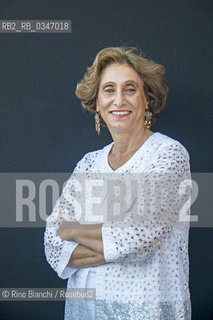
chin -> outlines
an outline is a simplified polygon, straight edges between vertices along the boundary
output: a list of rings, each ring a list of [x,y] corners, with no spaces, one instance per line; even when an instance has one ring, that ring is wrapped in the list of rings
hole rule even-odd
[[[117,132],[126,132],[130,130],[130,128],[131,127],[122,125],[119,125],[115,126],[108,126],[108,128],[110,131]]]

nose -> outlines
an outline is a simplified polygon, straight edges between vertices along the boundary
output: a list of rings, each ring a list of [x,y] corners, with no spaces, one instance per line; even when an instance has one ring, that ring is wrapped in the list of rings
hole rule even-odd
[[[118,106],[116,107],[120,107],[122,106],[124,102],[124,98],[123,94],[121,90],[120,90],[116,91],[116,92],[114,96],[114,105]]]

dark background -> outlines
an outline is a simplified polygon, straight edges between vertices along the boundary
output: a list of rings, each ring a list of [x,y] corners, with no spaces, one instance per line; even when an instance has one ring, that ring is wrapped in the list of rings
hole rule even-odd
[[[169,89],[167,106],[162,112],[158,120],[152,127],[152,131],[160,131],[180,141],[187,149],[191,157],[191,168],[193,172],[213,172],[212,143],[212,39],[213,4],[212,0],[101,0],[83,0],[57,1],[53,0],[33,1],[14,1],[0,0],[0,19],[72,19],[72,34],[0,34],[0,172],[71,172],[77,162],[86,152],[100,148],[112,140],[105,128],[99,137],[95,132],[93,116],[83,112],[74,93],[77,81],[81,79],[87,66],[91,64],[97,52],[104,47],[124,45],[140,47],[147,57],[165,65],[167,70],[166,78]],[[34,228],[24,229],[0,229],[1,258],[0,273],[0,286],[20,288],[29,287],[65,287],[67,282],[61,280],[46,262],[43,250],[43,229]],[[190,234],[190,284],[193,316],[193,320],[209,320],[213,318],[212,277],[212,253],[213,233],[211,228],[192,228]],[[63,302],[3,302],[0,306],[0,320],[63,319]]]

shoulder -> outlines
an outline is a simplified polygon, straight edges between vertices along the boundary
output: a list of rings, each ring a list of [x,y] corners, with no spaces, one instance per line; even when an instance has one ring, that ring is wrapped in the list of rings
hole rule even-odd
[[[156,151],[156,154],[163,153],[165,154],[166,153],[168,157],[171,157],[172,155],[176,155],[180,154],[185,157],[189,159],[189,154],[187,150],[182,143],[177,140],[159,132],[155,132],[154,143]]]
[[[160,133],[156,133],[154,139],[153,148],[155,149],[151,160],[149,165],[151,169],[157,169],[163,172],[166,171],[175,171],[180,173],[183,171],[190,171],[190,160],[188,152],[184,146],[179,141]]]

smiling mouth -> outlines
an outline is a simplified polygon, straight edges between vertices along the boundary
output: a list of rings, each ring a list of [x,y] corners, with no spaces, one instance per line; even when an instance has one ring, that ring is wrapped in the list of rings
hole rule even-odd
[[[127,114],[130,112],[128,111],[111,111],[112,114],[123,115],[123,114]]]
[[[129,115],[131,111],[124,110],[121,110],[117,111],[111,111],[110,113],[113,117],[118,118],[123,118],[128,116]]]

